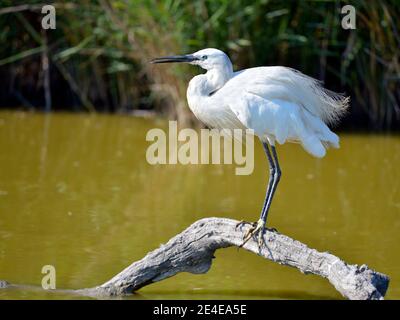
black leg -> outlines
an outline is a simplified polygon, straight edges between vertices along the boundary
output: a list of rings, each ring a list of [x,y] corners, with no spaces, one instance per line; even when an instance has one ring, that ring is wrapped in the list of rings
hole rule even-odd
[[[267,218],[267,217],[272,201],[275,192],[281,176],[281,172],[275,146],[271,146],[272,154],[274,165],[273,164],[272,182],[272,186],[270,191],[268,195],[268,198],[265,205],[262,213],[261,218],[265,223]]]
[[[262,142],[265,153],[266,153],[269,165],[269,180],[268,182],[266,194],[261,213],[260,219],[263,219],[265,211],[272,188],[275,172],[275,164],[272,157],[271,152],[269,148],[269,144],[264,142]]]
[[[277,155],[275,147],[263,142],[263,146],[268,159],[270,169],[270,173],[266,196],[261,214],[259,221],[255,224],[252,224],[252,227],[248,229],[245,235],[244,234],[243,243],[239,247],[244,246],[251,237],[258,233],[258,242],[260,249],[263,242],[263,236],[265,228],[268,212],[276,189],[280,179],[281,173]],[[270,153],[272,149],[272,154]],[[243,222],[238,223],[242,224]]]

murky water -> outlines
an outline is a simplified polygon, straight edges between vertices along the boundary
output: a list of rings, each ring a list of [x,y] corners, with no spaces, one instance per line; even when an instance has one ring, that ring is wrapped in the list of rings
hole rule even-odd
[[[236,176],[233,165],[176,165],[152,166],[146,162],[145,153],[149,143],[145,139],[146,131],[155,127],[167,128],[165,120],[149,120],[120,116],[65,114],[35,114],[0,112],[0,278],[16,283],[40,286],[42,265],[54,265],[57,269],[57,288],[79,288],[95,286],[102,283],[200,218],[214,216],[251,220],[258,219],[268,177],[267,163],[260,144],[256,143],[255,170],[251,176]],[[313,159],[297,145],[285,145],[278,148],[283,174],[269,217],[269,225],[317,249],[334,253],[350,263],[365,264],[392,277],[387,298],[400,299],[400,136],[342,134],[341,150],[331,150],[323,160]],[[302,274],[297,270],[267,261],[243,250],[230,249],[218,250],[211,270],[205,275],[182,274],[144,288],[130,298],[245,299],[295,298],[304,299],[335,299],[341,297],[327,281],[316,276]],[[0,299],[77,298],[71,295],[47,292],[36,289],[0,289]]]

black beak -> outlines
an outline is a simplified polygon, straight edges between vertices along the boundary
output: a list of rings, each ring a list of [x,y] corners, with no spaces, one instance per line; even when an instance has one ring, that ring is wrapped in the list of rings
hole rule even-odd
[[[151,60],[150,63],[169,63],[184,62],[189,63],[200,59],[190,54],[188,55],[183,55],[169,56],[157,58]]]

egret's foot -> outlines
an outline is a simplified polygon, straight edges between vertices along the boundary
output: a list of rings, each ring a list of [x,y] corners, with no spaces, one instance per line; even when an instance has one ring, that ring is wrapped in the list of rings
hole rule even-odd
[[[259,247],[261,247],[263,242],[263,236],[265,228],[265,221],[261,219],[256,223],[249,223],[252,225],[249,229],[245,234],[243,238],[243,242],[239,247],[239,248],[244,246],[252,237],[258,234],[258,243]]]
[[[264,235],[265,230],[268,230],[269,232],[278,233],[278,230],[275,228],[268,228],[265,226],[265,222],[261,219],[257,222],[248,222],[243,220],[239,222],[236,226],[236,229],[239,225],[250,224],[251,226],[248,231],[247,231],[243,237],[243,243],[238,247],[241,248],[246,243],[254,236],[258,234],[258,243],[259,247],[261,247],[264,241],[263,235]]]

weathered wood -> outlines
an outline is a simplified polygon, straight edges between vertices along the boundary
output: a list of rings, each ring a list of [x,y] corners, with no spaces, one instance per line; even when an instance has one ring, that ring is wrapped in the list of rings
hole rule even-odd
[[[94,296],[103,295],[120,295],[129,294],[145,286],[172,276],[180,272],[188,272],[196,274],[206,273],[211,266],[215,250],[232,246],[240,246],[243,241],[243,236],[250,226],[247,224],[237,227],[238,221],[224,218],[205,218],[194,223],[181,233],[171,239],[159,248],[149,253],[142,259],[134,263],[105,283],[95,288],[78,290],[77,293]],[[265,258],[283,265],[295,267],[305,274],[310,273],[318,275],[328,279],[331,284],[345,297],[349,299],[383,299],[389,284],[389,277],[383,274],[370,269],[365,265],[350,265],[339,258],[327,252],[320,252],[310,248],[304,244],[280,233],[267,230],[264,235],[265,244],[262,248],[258,247],[257,239],[250,239],[243,248]]]
[[[206,218],[195,222],[185,230],[157,249],[149,253],[141,260],[133,263],[128,267],[108,281],[98,287],[75,290],[50,290],[54,292],[60,292],[97,297],[129,294],[149,284],[171,277],[180,272],[188,272],[196,274],[206,273],[211,266],[215,250],[232,246],[240,247],[243,242],[243,236],[250,227],[249,223],[238,226],[239,221],[223,218]],[[266,230],[264,237],[264,244],[260,249],[256,238],[252,238],[245,244],[243,248],[260,256],[278,263],[296,268],[305,274],[312,273],[327,279],[345,298],[356,300],[368,300],[383,299],[389,284],[389,276],[370,269],[365,265],[350,265],[339,258],[327,252],[319,252],[294,239],[274,231]],[[0,280],[0,288],[15,287],[25,288],[24,286],[11,284],[4,280]]]

